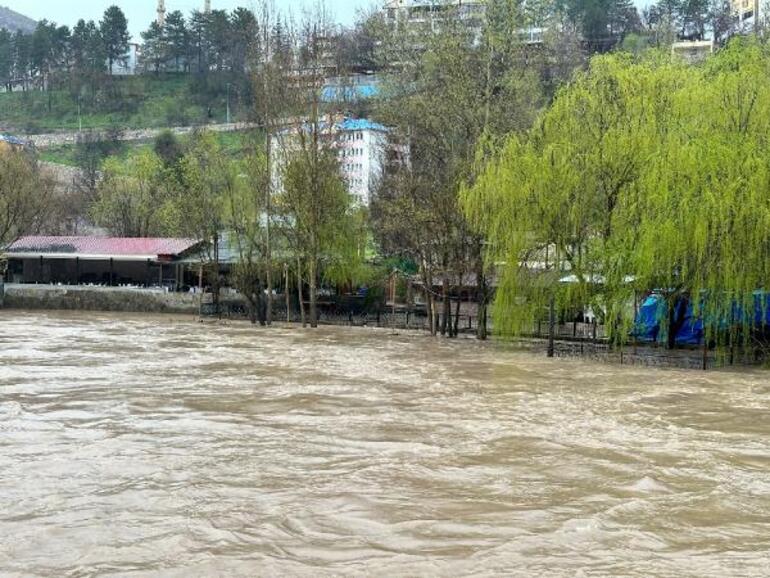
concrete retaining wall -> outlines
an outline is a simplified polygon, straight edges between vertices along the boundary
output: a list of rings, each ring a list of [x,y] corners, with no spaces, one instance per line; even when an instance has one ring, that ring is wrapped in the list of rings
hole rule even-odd
[[[85,287],[5,284],[4,308],[24,309],[105,311],[155,313],[194,314],[199,312],[201,296],[187,293],[168,293],[160,291],[137,289],[127,289],[104,287]]]

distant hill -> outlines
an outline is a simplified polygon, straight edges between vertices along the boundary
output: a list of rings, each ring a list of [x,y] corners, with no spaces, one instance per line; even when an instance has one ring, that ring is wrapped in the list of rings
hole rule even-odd
[[[0,27],[13,32],[20,30],[26,33],[31,33],[36,29],[37,22],[25,16],[11,10],[3,6],[0,6]]]

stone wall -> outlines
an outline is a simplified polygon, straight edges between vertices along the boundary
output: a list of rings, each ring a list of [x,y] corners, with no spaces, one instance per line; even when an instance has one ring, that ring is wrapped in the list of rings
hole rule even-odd
[[[155,313],[194,314],[199,313],[201,295],[186,293],[167,293],[162,291],[139,289],[126,289],[106,287],[88,287],[5,284],[4,308],[27,309],[105,311]]]

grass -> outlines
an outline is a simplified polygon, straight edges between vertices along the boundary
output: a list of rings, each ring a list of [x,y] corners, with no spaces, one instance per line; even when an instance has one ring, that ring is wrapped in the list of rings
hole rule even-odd
[[[226,87],[227,80],[210,79],[206,90],[201,90],[190,76],[182,75],[158,75],[107,78],[95,94],[81,97],[80,117],[78,113],[78,98],[68,90],[36,91],[0,93],[0,131],[34,134],[64,130],[77,130],[82,122],[83,129],[100,129],[117,126],[127,129],[155,128],[225,122],[227,105]],[[231,94],[231,120],[243,120],[246,111],[239,107],[238,90]]]
[[[251,134],[239,132],[231,132],[227,133],[214,133],[221,146],[224,153],[232,159],[243,155],[253,138]],[[54,147],[38,151],[38,157],[41,161],[74,167],[78,166],[75,159],[76,145],[65,145],[64,146]],[[139,141],[126,143],[125,149],[117,156],[123,159],[128,159],[142,150],[153,146],[152,142],[143,142]],[[184,145],[188,143],[190,136],[179,136],[179,140]]]

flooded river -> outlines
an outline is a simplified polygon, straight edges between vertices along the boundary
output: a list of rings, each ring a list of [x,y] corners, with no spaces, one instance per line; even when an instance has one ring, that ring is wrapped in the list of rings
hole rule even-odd
[[[323,328],[313,334],[294,327],[263,330],[240,324],[217,326],[159,317],[2,312],[0,321],[0,576],[463,576],[770,576],[770,373],[656,371],[546,359],[472,341],[446,342],[419,335],[390,336],[388,332]]]

